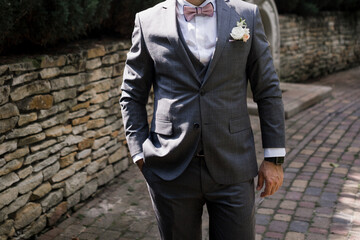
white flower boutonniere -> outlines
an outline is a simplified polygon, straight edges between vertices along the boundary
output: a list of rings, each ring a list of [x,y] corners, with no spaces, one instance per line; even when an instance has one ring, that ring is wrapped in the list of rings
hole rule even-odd
[[[250,36],[250,32],[249,28],[247,28],[246,20],[241,18],[240,17],[240,22],[237,22],[237,27],[235,27],[233,28],[231,33],[230,34],[232,38],[230,41],[243,40],[241,41],[246,42],[249,40]]]

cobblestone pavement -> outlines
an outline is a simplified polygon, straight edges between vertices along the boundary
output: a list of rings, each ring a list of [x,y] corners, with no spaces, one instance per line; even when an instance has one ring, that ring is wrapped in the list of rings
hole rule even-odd
[[[285,165],[285,177],[283,186],[276,194],[266,199],[258,206],[256,216],[256,224],[257,239],[319,240],[326,239],[360,239],[360,121],[360,67],[323,78],[314,83],[333,87],[332,97],[327,99],[287,120],[287,161]],[[144,240],[159,239],[157,227],[145,183],[140,172],[133,166],[128,171],[117,178],[100,193],[86,204],[70,217],[53,229],[37,238],[42,240],[49,239],[102,239],[107,240],[116,239],[129,240],[140,239]],[[262,157],[259,127],[257,118],[252,116],[255,138],[257,144],[259,163]],[[208,239],[207,225],[208,221],[206,211],[204,211],[203,224],[203,239]]]

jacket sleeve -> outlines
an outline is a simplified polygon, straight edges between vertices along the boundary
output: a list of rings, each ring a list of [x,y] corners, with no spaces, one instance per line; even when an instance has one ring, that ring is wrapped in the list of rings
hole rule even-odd
[[[132,37],[132,46],[128,54],[124,69],[123,78],[123,82],[121,87],[122,93],[120,100],[125,133],[131,156],[135,155],[142,152],[142,143],[148,138],[149,130],[146,106],[153,79],[154,65],[145,44],[141,27],[139,14],[137,14],[135,20],[135,24]]]
[[[253,94],[254,101],[257,103],[261,126],[263,148],[285,148],[285,143],[284,111],[282,100],[282,94],[279,85],[279,80],[277,75],[275,69],[271,55],[270,47],[266,37],[258,8],[256,7],[254,12],[253,25],[252,43],[246,67],[247,74]]]

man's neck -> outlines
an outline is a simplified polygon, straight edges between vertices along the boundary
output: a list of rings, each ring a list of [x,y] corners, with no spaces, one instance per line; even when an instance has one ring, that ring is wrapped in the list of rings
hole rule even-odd
[[[185,0],[188,2],[196,6],[198,6],[202,4],[205,0]]]

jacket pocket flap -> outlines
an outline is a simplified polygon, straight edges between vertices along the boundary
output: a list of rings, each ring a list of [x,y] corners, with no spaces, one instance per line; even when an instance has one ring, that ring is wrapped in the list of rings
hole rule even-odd
[[[156,120],[154,126],[153,131],[156,133],[164,135],[168,135],[168,136],[172,135],[172,122],[166,121],[160,121]]]
[[[250,128],[250,123],[249,118],[245,117],[238,119],[234,119],[230,120],[230,124],[229,129],[230,127],[230,133],[236,133]]]

